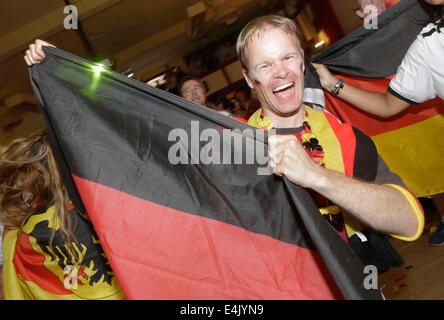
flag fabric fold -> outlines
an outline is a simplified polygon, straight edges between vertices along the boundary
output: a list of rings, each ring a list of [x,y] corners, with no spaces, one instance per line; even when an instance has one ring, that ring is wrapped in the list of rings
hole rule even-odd
[[[323,219],[309,195],[294,184],[266,173],[267,136],[264,131],[253,128],[244,123],[108,70],[100,70],[93,64],[55,48],[45,47],[46,58],[31,70],[31,80],[55,150],[74,205],[85,213],[93,224],[111,266],[126,297],[134,299],[382,299],[379,289],[364,288],[364,266],[333,228]]]

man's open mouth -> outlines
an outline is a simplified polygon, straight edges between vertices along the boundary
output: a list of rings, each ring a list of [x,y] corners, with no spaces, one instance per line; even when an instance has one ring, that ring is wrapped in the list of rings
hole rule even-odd
[[[293,88],[294,86],[294,82],[289,82],[291,83],[287,83],[273,89],[273,94],[280,94],[285,92]]]
[[[293,87],[294,86],[294,82],[291,82],[280,86],[273,89],[273,93],[278,93],[289,89]]]

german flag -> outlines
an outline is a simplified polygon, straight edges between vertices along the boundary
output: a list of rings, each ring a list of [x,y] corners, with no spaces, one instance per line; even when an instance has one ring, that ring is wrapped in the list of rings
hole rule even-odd
[[[444,166],[442,162],[440,150],[444,149],[444,141],[438,138],[444,133],[444,102],[438,98],[426,102],[420,105],[412,105],[400,114],[385,119],[360,111],[338,97],[334,97],[327,93],[324,98],[316,72],[309,67],[306,76],[307,91],[317,92],[318,96],[306,101],[320,104],[342,121],[351,124],[371,137],[390,169],[402,177],[408,188],[418,197],[426,196],[444,192]],[[312,62],[324,64],[340,78],[353,85],[370,91],[386,92],[390,80],[396,73],[409,47],[420,32],[428,16],[416,0],[402,0],[378,16],[378,25],[376,29],[359,28],[330,47],[311,58]]]
[[[77,252],[77,257],[69,250],[64,245],[60,230],[60,223],[53,219],[56,209],[52,206],[36,212],[28,218],[20,232],[16,229],[6,234],[3,243],[3,249],[5,253],[3,287],[6,300],[82,300],[121,299],[125,298],[107,261],[104,253],[90,223],[84,219],[80,218],[75,212],[70,211],[75,227],[75,234],[79,244],[73,247]],[[55,231],[52,246],[50,244],[50,235]]]
[[[253,149],[256,155],[267,151],[267,137],[265,132],[201,106],[108,70],[55,48],[45,47],[46,58],[30,70],[31,79],[66,184],[75,207],[86,214],[93,224],[111,266],[126,297],[130,299],[338,299],[382,299],[381,291],[364,286],[367,275],[362,263],[338,234],[323,218],[307,192],[284,179],[270,174],[263,174],[267,166],[260,156],[249,158]]]

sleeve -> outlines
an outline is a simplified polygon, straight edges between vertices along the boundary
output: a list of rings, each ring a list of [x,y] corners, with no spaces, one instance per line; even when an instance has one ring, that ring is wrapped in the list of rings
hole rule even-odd
[[[424,227],[424,213],[422,208],[417,199],[411,192],[404,188],[398,185],[387,184],[387,185],[396,189],[403,194],[403,195],[407,200],[409,204],[413,210],[417,218],[418,222],[417,231],[413,237],[407,237],[394,234],[391,234],[392,237],[402,240],[407,241],[412,241],[418,239],[421,235],[423,231]]]
[[[418,222],[417,230],[416,234],[412,237],[407,237],[399,235],[393,234],[389,235],[400,240],[409,241],[417,240],[422,233],[424,228],[424,215],[422,207],[417,199],[406,187],[404,183],[400,177],[389,169],[387,165],[384,161],[381,156],[378,155],[378,167],[375,182],[379,184],[384,184],[397,190],[405,197],[415,214],[417,218]]]
[[[380,155],[378,154],[377,166],[377,170],[376,175],[374,182],[378,184],[394,184],[399,185],[405,188],[407,188],[406,187],[403,181],[400,176],[390,170],[388,166]]]
[[[390,83],[388,90],[389,93],[411,104],[419,104],[436,97],[436,92],[431,73],[427,65],[427,57],[429,51],[423,42],[425,41],[421,35],[419,35],[409,48],[401,64],[398,68],[397,73]]]

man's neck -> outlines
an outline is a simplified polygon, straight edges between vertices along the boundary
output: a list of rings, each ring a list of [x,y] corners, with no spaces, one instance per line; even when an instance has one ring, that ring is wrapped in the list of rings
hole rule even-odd
[[[305,108],[303,104],[301,106],[296,113],[290,116],[286,117],[280,116],[273,112],[267,109],[263,108],[264,115],[269,117],[273,124],[274,128],[296,128],[302,126],[305,116]]]

